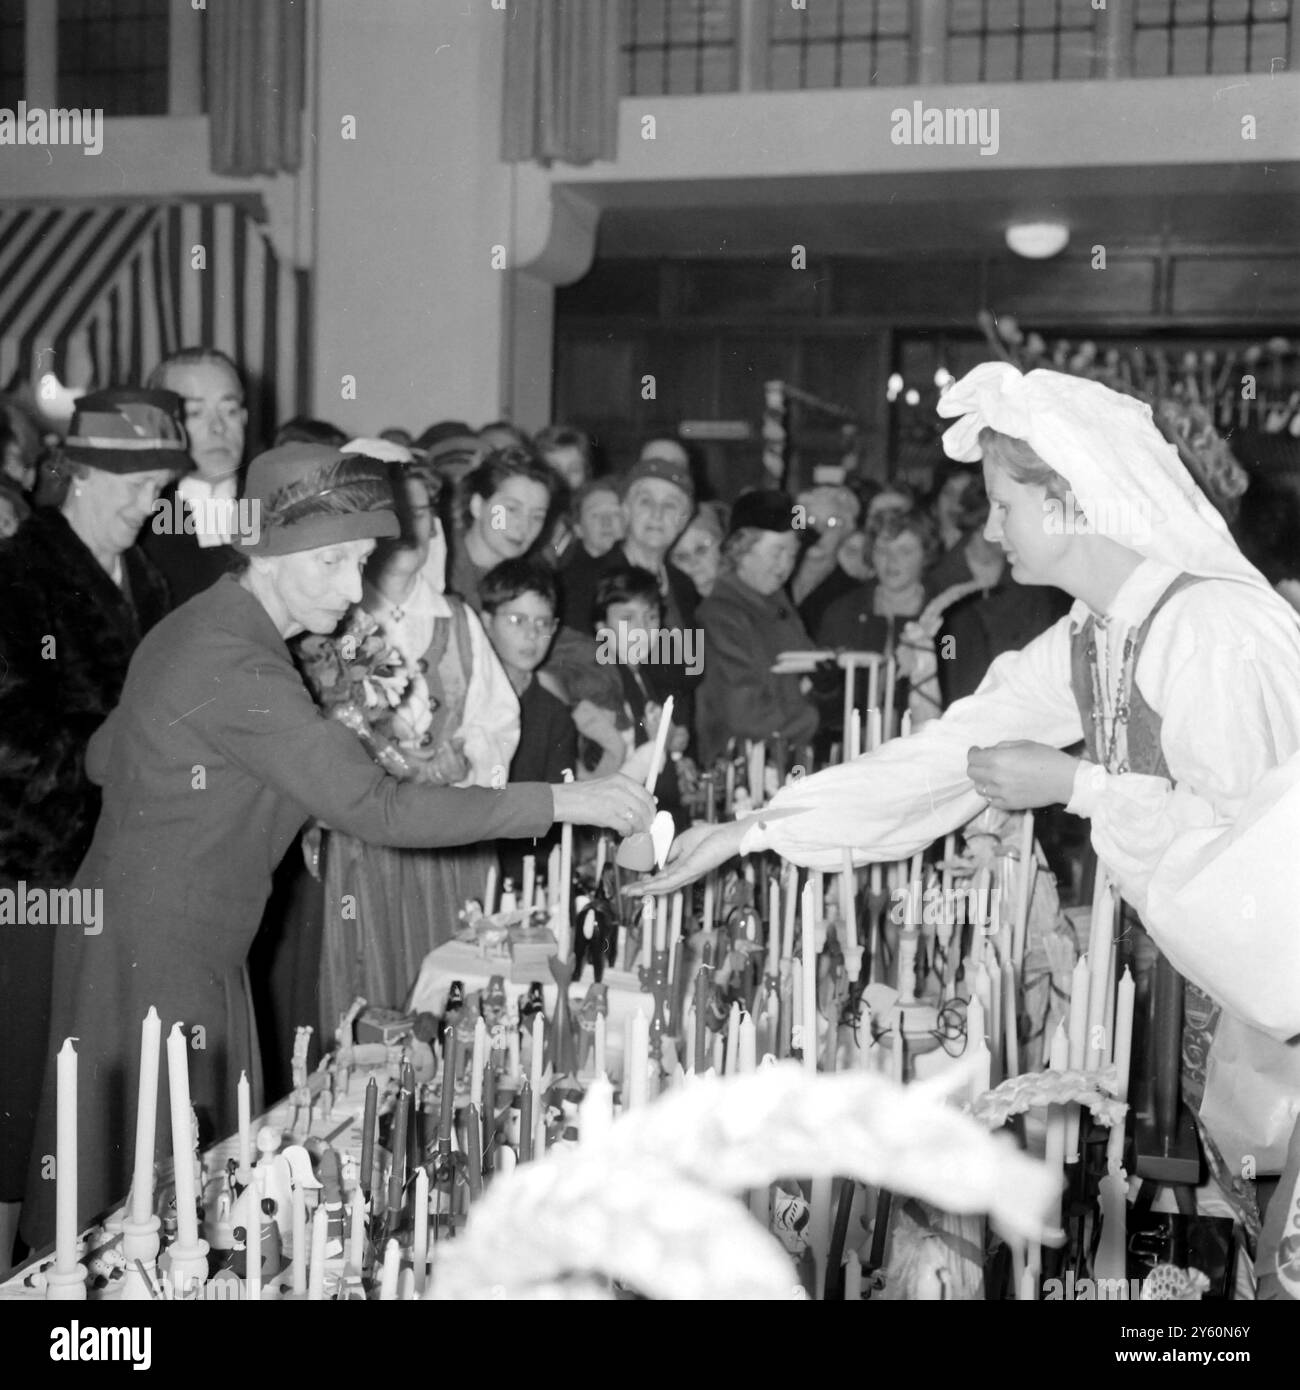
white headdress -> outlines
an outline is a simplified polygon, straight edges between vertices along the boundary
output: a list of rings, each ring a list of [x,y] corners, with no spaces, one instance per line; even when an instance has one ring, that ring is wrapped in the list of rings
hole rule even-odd
[[[1082,510],[1092,518],[1095,510],[1106,509],[1105,533],[1146,557],[1189,573],[1246,582],[1258,586],[1281,603],[1264,578],[1240,553],[1224,522],[1154,423],[1149,406],[1094,381],[1040,368],[1025,374],[1005,362],[986,362],[974,368],[942,394],[937,409],[942,417],[960,417],[943,435],[944,452],[956,461],[973,462],[982,457],[978,436],[984,426],[1026,442],[1044,462],[1066,478]]]

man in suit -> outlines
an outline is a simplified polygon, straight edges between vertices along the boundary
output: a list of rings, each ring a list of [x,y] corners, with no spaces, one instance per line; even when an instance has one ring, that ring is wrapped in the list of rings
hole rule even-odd
[[[230,568],[236,554],[231,545],[247,418],[243,389],[237,366],[223,353],[210,347],[186,348],[161,362],[149,377],[149,388],[174,391],[184,401],[186,430],[196,470],[161,495],[155,515],[141,532],[141,545],[168,582],[173,608],[205,589]]]

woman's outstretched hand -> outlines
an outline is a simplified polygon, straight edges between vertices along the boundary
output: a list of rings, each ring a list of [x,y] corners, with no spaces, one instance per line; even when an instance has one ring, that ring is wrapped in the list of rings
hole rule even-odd
[[[553,804],[553,818],[556,822],[595,826],[612,830],[624,836],[639,831],[648,831],[655,815],[655,801],[641,784],[617,773],[611,776],[591,780],[552,784]]]
[[[674,891],[693,882],[711,869],[718,867],[739,854],[741,841],[754,816],[743,820],[693,826],[675,839],[669,851],[665,868],[656,874],[624,887],[623,892],[628,896],[657,895]]]
[[[977,792],[998,809],[1014,811],[1067,803],[1073,794],[1073,783],[1079,760],[1047,745],[1024,740],[1003,742],[987,748],[971,748],[968,753],[968,772]]]

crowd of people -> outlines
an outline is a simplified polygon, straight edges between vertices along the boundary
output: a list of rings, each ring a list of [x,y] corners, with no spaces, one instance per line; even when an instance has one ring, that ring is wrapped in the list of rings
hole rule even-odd
[[[135,971],[143,953],[198,953],[222,994],[190,1007],[221,1010],[228,1034],[194,1084],[217,1130],[240,1067],[283,1090],[294,1025],[311,1021],[327,1036],[353,997],[401,1008],[426,953],[454,935],[466,902],[481,897],[489,863],[517,881],[526,851],[543,861],[560,820],[627,831],[650,813],[633,795],[671,698],[671,726],[654,796],[685,827],[698,807],[699,774],[748,740],[779,740],[794,760],[824,765],[846,738],[840,650],[877,652],[893,660],[895,714],[918,727],[979,687],[994,660],[1048,630],[1071,603],[1057,588],[1013,579],[978,469],[947,467],[930,495],[858,476],[795,493],[756,487],[725,503],[709,499],[681,441],[656,437],[615,473],[580,429],[555,424],[530,437],[508,422],[440,421],[416,436],[396,427],[359,439],[321,419],[290,419],[260,453],[248,446],[240,369],[220,352],[199,347],[163,361],[144,385],[83,396],[66,438],[50,442],[16,404],[0,413],[0,883],[54,889],[90,882],[141,913],[118,973]],[[0,934],[0,1200],[17,1210],[49,1111],[48,1058],[52,1028],[75,1027],[74,995],[136,1027],[139,988],[114,977],[109,957],[33,923]],[[192,746],[168,731],[217,697],[179,667],[189,661],[242,707]],[[217,873],[162,892],[161,861],[194,847],[226,859]],[[418,788],[497,791],[519,785],[516,802],[421,800]],[[238,842],[191,810],[201,791],[251,840]],[[243,924],[224,953],[204,934],[231,917]],[[808,654],[799,674],[773,672],[788,653]],[[267,885],[250,884],[240,851],[255,859]],[[13,1219],[0,1233],[0,1266],[9,1259]],[[431,831],[434,810],[456,828]],[[155,804],[167,813],[144,835]]]

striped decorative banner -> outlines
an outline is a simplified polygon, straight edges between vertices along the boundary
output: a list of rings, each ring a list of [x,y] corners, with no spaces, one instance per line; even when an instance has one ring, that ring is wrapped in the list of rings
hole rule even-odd
[[[52,369],[67,387],[93,389],[107,385],[141,384],[160,359],[182,347],[201,345],[219,348],[240,365],[247,393],[250,444],[269,439],[277,423],[308,408],[307,314],[308,274],[281,260],[259,220],[260,209],[243,202],[186,202],[177,204],[49,204],[0,210],[0,383],[7,390]],[[206,265],[196,267],[201,246]]]

